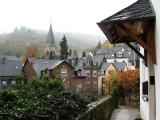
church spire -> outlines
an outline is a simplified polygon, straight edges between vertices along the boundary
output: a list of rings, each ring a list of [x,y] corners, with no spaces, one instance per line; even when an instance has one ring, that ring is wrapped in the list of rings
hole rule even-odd
[[[52,28],[52,24],[50,22],[50,26],[48,34],[47,39],[45,46],[46,47],[56,47],[56,46],[55,42]]]

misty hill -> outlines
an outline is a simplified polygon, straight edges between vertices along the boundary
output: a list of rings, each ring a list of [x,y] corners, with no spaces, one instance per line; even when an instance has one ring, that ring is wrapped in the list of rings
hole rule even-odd
[[[44,31],[40,30],[36,31],[36,30],[27,29],[26,27],[21,27],[20,29],[16,28],[15,28],[14,32],[7,34],[0,34],[0,54],[15,55],[19,57],[20,56],[24,53],[25,49],[25,46],[28,44],[33,44],[37,46],[42,53],[44,49],[43,50],[47,37],[47,35],[48,31]],[[65,33],[61,32],[54,32],[54,36],[56,44],[58,49],[60,49],[59,44],[60,40],[61,41],[64,34],[66,36],[69,48],[71,48],[73,52],[73,50],[78,50],[76,51],[81,52],[85,50],[86,49],[94,47],[98,44],[99,40],[102,43],[107,39],[104,37],[88,34],[80,33],[76,33],[74,34],[70,32]]]

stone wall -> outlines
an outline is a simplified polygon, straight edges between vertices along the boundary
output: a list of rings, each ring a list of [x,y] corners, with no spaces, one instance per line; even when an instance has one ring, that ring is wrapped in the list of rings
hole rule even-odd
[[[88,111],[87,111],[78,118],[76,119],[79,120],[109,120],[112,114],[113,109],[117,107],[118,100],[117,97],[113,96],[108,96],[104,98],[92,103],[88,105],[89,109]]]
[[[132,93],[125,95],[125,101],[126,105],[138,108],[140,107],[140,96],[136,94],[130,94]]]

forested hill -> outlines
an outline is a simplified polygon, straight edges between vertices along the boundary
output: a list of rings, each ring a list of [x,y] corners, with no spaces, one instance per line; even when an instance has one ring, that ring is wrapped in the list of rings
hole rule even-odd
[[[47,35],[48,31],[39,31],[28,29],[25,27],[21,27],[20,29],[16,28],[15,28],[14,32],[6,34],[0,34],[0,54],[13,55],[17,55],[15,56],[19,57],[23,54],[25,50],[25,46],[28,44],[32,44],[37,46],[38,47],[40,52],[43,52],[45,43],[47,38]],[[80,52],[84,51],[85,49],[94,47],[98,44],[99,40],[102,44],[106,39],[107,38],[103,37],[89,34],[79,33],[74,34],[70,32],[66,33],[58,32],[54,32],[55,41],[58,48],[59,50],[59,43],[63,36],[65,33],[65,35],[67,39],[68,45],[72,50],[76,50]]]

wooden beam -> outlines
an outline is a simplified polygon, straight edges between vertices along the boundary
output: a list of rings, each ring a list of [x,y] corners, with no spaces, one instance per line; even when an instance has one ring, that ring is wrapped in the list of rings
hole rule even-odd
[[[157,64],[156,57],[156,53],[155,40],[154,30],[154,26],[153,25],[155,24],[151,23],[150,28],[150,40],[152,51],[152,62],[155,64]]]
[[[138,54],[138,56],[140,56],[144,61],[145,59],[145,57],[136,49],[128,42],[125,42],[134,52]]]
[[[115,42],[115,44],[122,39],[120,38],[118,38]]]
[[[148,52],[150,52],[148,53],[152,55],[152,49],[151,48],[146,45],[148,44],[146,44],[140,39],[135,35],[128,29],[122,24],[121,23],[116,25],[120,28],[131,37],[134,41],[138,43]]]

